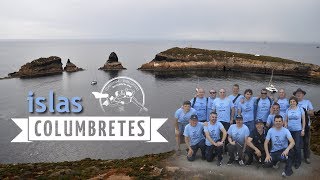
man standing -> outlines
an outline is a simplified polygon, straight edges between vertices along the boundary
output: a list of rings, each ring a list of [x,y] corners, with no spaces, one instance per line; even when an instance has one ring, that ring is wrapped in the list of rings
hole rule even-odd
[[[268,132],[264,144],[264,149],[266,153],[266,160],[265,158],[266,167],[270,167],[273,166],[274,168],[278,168],[278,162],[283,161],[287,162],[283,173],[282,174],[283,177],[292,175],[293,171],[292,170],[292,159],[293,153],[291,149],[294,147],[295,143],[288,129],[284,128],[283,125],[283,119],[280,115],[276,115],[274,120],[275,124]],[[270,154],[268,146],[270,139],[272,143],[271,150]],[[289,140],[290,144],[288,146],[288,142]]]
[[[310,164],[310,124],[311,126],[310,116],[313,116],[314,114],[314,109],[312,104],[311,101],[304,99],[304,97],[306,94],[307,93],[300,88],[298,88],[293,94],[298,100],[298,106],[304,110],[305,111],[305,115],[306,125],[304,131],[304,135],[302,139],[303,143],[303,151],[305,162],[308,164]]]
[[[188,149],[187,159],[190,161],[194,161],[195,159],[196,154],[199,148],[200,148],[202,156],[202,160],[204,160],[206,159],[205,154],[205,139],[203,133],[203,124],[198,122],[198,118],[197,115],[191,115],[190,122],[185,128],[184,133],[186,145],[187,145]]]
[[[210,95],[207,100],[207,119],[209,122],[210,118],[210,114],[212,110],[212,106],[214,99],[215,101],[216,95],[216,91],[213,89],[212,89],[209,91]]]
[[[271,99],[267,95],[267,91],[266,89],[262,89],[261,92],[261,96],[259,99],[258,97],[255,104],[256,114],[256,118],[254,119],[262,119],[265,124],[266,124],[269,113],[270,113],[270,109],[273,103]]]
[[[206,137],[206,143],[205,141],[206,147],[206,158],[208,162],[211,162],[213,159],[213,151],[215,151],[215,155],[218,157],[217,166],[221,166],[222,157],[223,149],[224,142],[227,136],[227,133],[225,129],[221,123],[219,122],[217,122],[217,115],[215,112],[211,112],[210,115],[210,121],[208,124],[208,126],[204,126],[204,130]],[[223,136],[221,140],[220,135],[221,131],[223,135]]]
[[[274,124],[274,117],[277,115],[281,115],[283,118],[284,120],[286,117],[286,112],[284,112],[284,113],[280,111],[280,105],[278,103],[274,103],[272,106],[272,114],[269,114],[266,125],[267,128],[271,128]]]
[[[235,160],[238,160],[239,165],[244,165],[243,158],[243,153],[245,150],[246,143],[245,143],[249,134],[249,130],[247,126],[243,124],[243,119],[241,115],[239,117],[239,114],[236,118],[236,124],[231,125],[228,131],[228,142],[229,140],[228,149],[229,155],[230,157],[228,163],[227,161],[227,165],[231,165]]]
[[[207,121],[207,98],[205,96],[205,92],[203,88],[199,88],[197,91],[197,96],[190,100],[191,103],[191,107],[195,109],[197,113],[196,114],[198,117],[200,122],[204,122]]]
[[[262,120],[257,120],[256,122],[255,120],[256,126],[256,127],[250,134],[247,140],[247,147],[248,147],[245,152],[248,156],[249,158],[245,165],[250,165],[253,161],[253,155],[259,163],[265,162],[264,161],[266,156],[264,148],[264,143],[267,133],[265,129],[264,128],[264,124]]]
[[[278,92],[279,96],[277,102],[279,104],[280,108],[280,112],[284,114],[286,113],[286,111],[289,107],[289,101],[286,97],[286,95],[285,90],[281,88]]]
[[[177,145],[177,150],[180,151],[181,135],[183,135],[185,127],[189,122],[191,115],[192,115],[196,114],[196,110],[192,108],[191,109],[191,105],[190,101],[185,101],[182,106],[182,107],[178,109],[175,113],[175,133]]]
[[[229,95],[228,98],[233,102],[234,106],[235,112],[238,112],[238,108],[237,108],[240,101],[240,100],[244,98],[244,96],[239,93],[239,86],[238,84],[234,84],[232,90],[233,91],[232,95]],[[234,122],[236,118],[235,118],[237,114],[235,113],[234,117],[233,118]]]
[[[222,88],[222,89],[219,90],[219,98],[216,98],[213,103],[212,107],[212,111],[217,113],[218,117],[217,118],[218,121],[222,123],[225,129],[228,130],[230,126],[230,124],[233,124],[234,108],[234,106],[230,99],[226,97],[226,90]]]

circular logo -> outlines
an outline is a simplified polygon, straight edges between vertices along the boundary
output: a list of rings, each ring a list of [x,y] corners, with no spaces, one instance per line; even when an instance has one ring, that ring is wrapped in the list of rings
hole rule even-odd
[[[148,111],[148,110],[145,106],[145,96],[144,92],[142,88],[138,82],[131,78],[122,76],[123,77],[117,77],[110,80],[104,85],[100,92],[92,92],[96,99],[99,99],[99,101],[101,108],[105,113],[107,109],[118,108],[119,112],[128,110],[128,108],[132,108],[134,107],[140,111]]]

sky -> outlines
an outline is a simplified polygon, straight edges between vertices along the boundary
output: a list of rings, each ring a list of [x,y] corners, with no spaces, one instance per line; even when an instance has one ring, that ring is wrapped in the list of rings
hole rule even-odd
[[[130,40],[134,39],[185,40],[208,40],[231,41],[258,41],[293,42],[320,43],[320,0],[315,0],[0,0],[0,39],[113,39]]]

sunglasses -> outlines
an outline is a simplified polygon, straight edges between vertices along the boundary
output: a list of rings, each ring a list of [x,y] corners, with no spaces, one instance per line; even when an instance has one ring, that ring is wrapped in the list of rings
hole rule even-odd
[[[224,92],[218,92],[221,93],[226,93]]]
[[[216,92],[208,92],[211,94],[216,94]]]
[[[266,93],[260,93],[263,94],[268,94]]]

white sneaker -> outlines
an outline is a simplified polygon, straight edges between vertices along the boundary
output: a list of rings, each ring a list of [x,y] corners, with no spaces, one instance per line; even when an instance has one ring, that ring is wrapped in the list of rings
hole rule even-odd
[[[285,172],[282,172],[282,177],[286,177],[287,176]]]
[[[243,166],[244,164],[243,160],[240,160],[239,163],[240,166]]]

